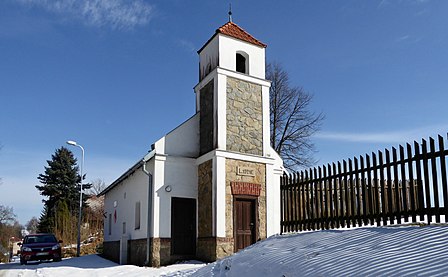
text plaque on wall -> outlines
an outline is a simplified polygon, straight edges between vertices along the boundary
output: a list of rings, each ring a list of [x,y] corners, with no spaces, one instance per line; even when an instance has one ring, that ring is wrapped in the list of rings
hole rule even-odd
[[[237,175],[246,176],[255,176],[255,169],[248,167],[242,167],[238,166],[237,169]]]

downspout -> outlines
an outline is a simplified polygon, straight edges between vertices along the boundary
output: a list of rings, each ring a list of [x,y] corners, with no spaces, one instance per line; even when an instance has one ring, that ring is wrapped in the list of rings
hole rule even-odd
[[[152,208],[153,204],[152,195],[153,190],[152,181],[152,174],[146,169],[146,165],[147,161],[151,159],[153,153],[149,153],[151,154],[146,156],[142,159],[142,169],[145,174],[149,177],[148,188],[148,199],[147,220],[147,239],[146,258],[145,265],[149,266],[150,264],[150,256],[151,250],[150,252],[151,241],[150,239],[152,227]]]

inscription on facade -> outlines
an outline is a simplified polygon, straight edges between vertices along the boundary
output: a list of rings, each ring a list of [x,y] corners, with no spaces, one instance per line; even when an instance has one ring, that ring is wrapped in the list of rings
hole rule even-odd
[[[260,196],[261,186],[260,184],[251,183],[245,182],[231,182],[231,186],[232,194],[235,195],[241,195]]]
[[[237,167],[237,175],[246,176],[255,176],[255,169],[247,167]]]

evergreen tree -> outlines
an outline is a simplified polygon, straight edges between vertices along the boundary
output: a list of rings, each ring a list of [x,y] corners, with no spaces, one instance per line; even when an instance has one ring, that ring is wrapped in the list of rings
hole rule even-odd
[[[44,209],[39,220],[39,231],[44,232],[53,232],[55,225],[60,219],[56,218],[59,213],[58,208],[63,207],[69,211],[73,215],[78,215],[79,210],[79,193],[78,184],[80,184],[81,178],[78,173],[77,161],[74,157],[72,152],[62,146],[61,148],[56,150],[52,157],[52,159],[47,161],[48,165],[45,168],[45,172],[38,177],[41,184],[36,186],[42,196],[46,197],[44,201]]]
[[[39,220],[38,226],[37,228],[38,232],[43,233],[49,233],[53,232],[54,220],[54,215],[50,215],[48,211],[48,208],[45,204],[41,213]]]

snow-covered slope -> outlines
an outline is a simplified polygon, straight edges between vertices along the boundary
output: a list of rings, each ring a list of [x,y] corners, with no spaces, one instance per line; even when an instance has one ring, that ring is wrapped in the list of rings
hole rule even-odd
[[[271,237],[252,246],[232,256],[190,272],[191,276],[283,276],[287,277],[292,276],[448,276],[448,226],[408,226],[406,227],[394,227],[362,228],[350,230],[330,230]]]
[[[57,276],[115,276],[230,276],[246,277],[259,276],[285,277],[296,276],[448,276],[448,226],[403,226],[401,227],[376,227],[347,230],[329,230],[271,237],[247,248],[234,255],[208,265],[192,262],[158,268],[146,268],[127,265],[122,266],[93,255],[68,259],[55,263],[37,263],[24,266],[17,264],[0,264],[0,276],[42,277]]]

